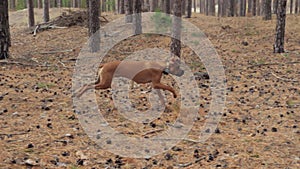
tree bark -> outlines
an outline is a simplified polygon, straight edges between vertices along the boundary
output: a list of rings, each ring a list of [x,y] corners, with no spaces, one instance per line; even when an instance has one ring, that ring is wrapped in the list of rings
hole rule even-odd
[[[9,57],[9,47],[11,46],[10,39],[9,21],[8,8],[8,0],[1,0],[0,3],[0,59],[5,59]]]
[[[256,11],[257,6],[256,8],[257,0],[253,0],[252,9],[252,16],[256,16],[256,13],[257,9]]]
[[[188,1],[187,4],[187,18],[191,18],[192,12],[192,0],[186,0]]]
[[[215,16],[215,0],[209,0],[209,15],[211,16]]]
[[[209,0],[205,0],[205,15],[208,16],[209,14]]]
[[[235,15],[235,0],[229,0],[229,5],[228,16],[230,17],[234,17]]]
[[[172,30],[171,47],[171,53],[176,56],[179,57],[181,56],[181,26],[182,20],[181,20],[182,15],[181,11],[182,7],[181,4],[182,6],[181,0],[174,0],[173,8],[174,14],[172,24]]]
[[[290,14],[294,13],[293,12],[293,0],[290,0]]]
[[[132,8],[133,3],[131,2],[134,0],[125,0],[125,14],[126,14],[125,18],[125,22],[127,23],[131,23],[132,21],[133,7]]]
[[[203,14],[205,13],[205,0],[200,0],[200,13]]]
[[[295,9],[294,13],[297,14],[298,12],[299,4],[299,0],[295,0]]]
[[[284,51],[284,40],[285,32],[286,10],[287,0],[278,0],[278,5],[277,18],[276,31],[274,47],[274,53],[283,53]]]
[[[170,7],[171,3],[170,5],[171,1],[169,0],[165,0],[165,13],[167,14],[171,14],[171,5]]]
[[[124,0],[120,0],[120,5],[119,3],[120,9],[120,14],[125,14],[125,5],[123,4],[125,4]]]
[[[33,27],[35,25],[34,10],[34,4],[33,0],[27,0],[28,14],[28,27]]]
[[[16,0],[11,0],[10,3],[10,8],[11,10],[15,10],[16,8]]]
[[[133,21],[134,31],[134,35],[137,35],[142,34],[142,24],[141,26],[142,18],[142,14],[141,16],[142,11],[142,7],[141,0],[133,0]]]
[[[158,4],[158,0],[150,0],[150,12],[155,12],[156,9]]]
[[[272,4],[272,0],[264,0],[264,15],[263,20],[271,20],[272,18],[272,12],[271,8]]]
[[[186,13],[186,0],[182,0],[181,9],[182,16],[183,15],[187,14]]]
[[[49,11],[49,0],[43,0],[43,16],[44,22],[48,22],[50,20]]]
[[[242,16],[246,16],[246,0],[240,0],[240,11],[239,15]]]
[[[227,7],[228,5],[227,0],[221,0],[221,16],[224,17],[226,16],[227,12]]]
[[[273,13],[276,14],[277,14],[278,4],[278,0],[273,0]]]
[[[198,12],[196,11],[197,7],[197,2],[196,1],[198,0],[194,0],[193,3],[194,8],[193,9],[194,13]]]
[[[252,8],[253,0],[248,0],[248,5],[247,12],[248,14],[252,13]]]
[[[99,11],[100,5],[100,1],[98,0],[89,0],[89,7],[88,11],[89,15],[89,38],[90,36],[89,43],[89,48],[91,52],[95,52],[99,51],[100,47],[100,32],[98,31],[100,28],[99,13],[101,12]]]

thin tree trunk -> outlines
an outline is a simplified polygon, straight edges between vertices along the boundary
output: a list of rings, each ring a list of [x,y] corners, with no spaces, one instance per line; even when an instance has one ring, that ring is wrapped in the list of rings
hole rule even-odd
[[[170,7],[171,3],[170,5],[171,1],[169,0],[165,0],[165,13],[170,14],[171,14],[171,5]]]
[[[273,13],[276,14],[277,14],[278,4],[278,0],[273,0]]]
[[[240,0],[240,14],[238,15],[242,16],[246,16],[246,0]]]
[[[259,17],[261,14],[261,5],[260,0],[257,0],[257,12],[256,12]]]
[[[299,0],[295,0],[295,9],[294,13],[297,14],[298,12],[299,4]]]
[[[290,14],[294,13],[293,12],[293,0],[290,0]]]
[[[157,0],[150,0],[150,12],[155,12],[156,8],[157,8],[158,2]]]
[[[209,14],[209,0],[205,0],[205,15],[208,16]]]
[[[256,16],[256,13],[257,9],[256,11],[257,6],[256,8],[257,0],[253,0],[252,9],[252,16]]]
[[[120,0],[120,14],[125,14],[125,4],[124,0]]]
[[[187,4],[187,18],[191,18],[192,12],[192,0],[186,0],[188,1]]]
[[[248,5],[247,12],[248,14],[252,13],[252,8],[253,0],[248,0]]]
[[[42,0],[44,1],[43,4],[43,16],[44,22],[48,22],[50,20],[49,11],[49,0]]]
[[[215,0],[209,0],[209,15],[211,16],[215,16]]]
[[[229,0],[229,7],[228,16],[230,17],[234,17],[235,15],[235,0]]]
[[[78,2],[77,1],[78,7],[79,8],[81,8],[81,2],[82,4],[81,0],[77,0]]]
[[[203,14],[205,13],[205,0],[200,0],[200,13]]]
[[[227,0],[221,0],[222,6],[222,17],[225,17],[227,12],[227,7],[228,5]]]
[[[89,38],[90,36],[89,43],[89,48],[91,52],[95,52],[99,51],[100,47],[100,34],[98,30],[100,29],[99,12],[100,5],[100,1],[98,0],[89,0],[89,10],[88,8],[89,14]]]
[[[11,0],[10,3],[10,8],[11,10],[15,10],[16,8],[16,0]]]
[[[137,35],[142,34],[142,27],[141,23],[142,19],[141,13],[142,11],[142,7],[141,0],[133,0],[133,21],[134,31],[134,35]]]
[[[9,21],[8,8],[8,0],[0,0],[0,59],[5,59],[9,57],[9,47],[11,46],[10,39]]]
[[[186,0],[182,0],[181,9],[182,15],[185,15],[186,13]]]
[[[277,18],[276,31],[275,40],[274,49],[274,53],[283,53],[284,51],[284,44],[285,28],[286,14],[286,10],[287,0],[278,0],[278,5]]]
[[[131,23],[132,21],[132,17],[133,11],[132,7],[133,3],[131,2],[134,0],[125,0],[125,14],[126,14],[125,18],[125,22],[127,23]]]
[[[194,12],[194,13],[198,12],[196,11],[197,7],[197,2],[196,1],[198,0],[194,0],[193,2],[194,10],[193,8]]]
[[[271,20],[272,18],[272,12],[271,8],[272,4],[272,0],[264,0],[264,15],[263,20]]]
[[[182,20],[181,20],[182,15],[181,11],[182,7],[181,4],[182,6],[181,0],[174,0],[173,9],[174,14],[172,24],[172,32],[171,45],[170,50],[171,48],[171,53],[176,56],[179,57],[181,56],[181,26]]]
[[[33,0],[27,0],[28,14],[28,27],[33,27],[35,25],[34,10],[34,4]]]

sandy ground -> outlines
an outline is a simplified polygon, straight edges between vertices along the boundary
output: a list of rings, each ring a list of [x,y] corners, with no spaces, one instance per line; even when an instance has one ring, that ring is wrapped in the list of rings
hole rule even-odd
[[[71,96],[72,75],[75,61],[82,47],[87,42],[87,29],[77,26],[66,29],[57,29],[41,32],[35,38],[25,30],[26,24],[26,16],[24,11],[17,11],[10,14],[12,39],[11,56],[7,63],[0,62],[0,152],[0,168],[169,168],[294,168],[300,168],[300,131],[299,127],[300,115],[300,30],[300,16],[288,15],[286,30],[286,54],[274,54],[271,49],[274,40],[275,18],[271,21],[262,21],[261,17],[237,18],[223,18],[209,17],[194,13],[193,18],[187,19],[201,29],[211,41],[218,53],[223,63],[227,80],[226,107],[218,126],[218,130],[208,132],[212,133],[211,137],[204,143],[197,143],[190,140],[197,138],[200,130],[205,122],[211,98],[209,79],[197,79],[200,90],[201,105],[199,109],[199,114],[189,135],[188,139],[181,141],[173,148],[161,154],[145,159],[123,158],[102,149],[89,138],[82,128],[74,111]],[[147,136],[151,137],[161,133],[178,116],[178,99],[174,101],[171,94],[167,93],[168,105],[161,117],[156,119],[151,123],[135,123],[123,118],[111,104],[111,94],[110,90],[96,91],[101,112],[113,128],[131,136],[142,137],[145,133],[150,132]],[[152,35],[140,35],[122,41],[109,52],[105,60],[114,60],[126,57],[132,52],[146,48],[160,47],[167,49],[170,42],[168,37]],[[138,108],[147,109],[148,105],[147,94],[141,91],[148,90],[147,84],[133,88],[130,98]],[[191,60],[196,57],[189,47],[183,47],[183,57],[194,72],[205,72],[202,62]],[[170,85],[175,82],[170,78],[164,77],[163,82]],[[51,11],[52,17],[58,16],[62,10]],[[111,14],[104,14],[111,21],[118,16]],[[41,11],[36,10],[37,16],[41,16]]]

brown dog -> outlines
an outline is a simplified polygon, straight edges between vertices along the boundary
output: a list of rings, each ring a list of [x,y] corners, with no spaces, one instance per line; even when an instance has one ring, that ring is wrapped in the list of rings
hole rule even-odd
[[[144,83],[152,83],[152,86],[154,89],[160,89],[167,90],[173,93],[174,98],[178,97],[177,96],[175,91],[172,87],[163,84],[159,81],[161,81],[162,74],[172,74],[178,76],[183,76],[184,72],[180,67],[180,59],[171,59],[169,64],[162,63],[158,62],[146,61],[115,61],[106,63],[99,66],[98,76],[98,80],[93,83],[84,85],[77,93],[76,96],[79,97],[85,92],[90,89],[97,89],[95,90],[111,88],[111,85],[113,77],[124,77],[130,79],[139,84]],[[163,103],[163,97],[159,90],[158,90],[158,95]]]

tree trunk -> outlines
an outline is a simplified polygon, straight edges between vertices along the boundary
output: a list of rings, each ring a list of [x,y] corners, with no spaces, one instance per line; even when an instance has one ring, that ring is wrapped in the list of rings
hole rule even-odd
[[[106,0],[101,0],[101,10],[102,12],[106,12]],[[125,0],[125,1],[126,1],[127,0]]]
[[[171,1],[169,0],[165,0],[165,13],[167,14],[171,14],[171,5],[170,7],[171,3],[170,5]]]
[[[181,55],[181,24],[182,20],[181,20],[182,15],[181,10],[182,9],[181,4],[182,6],[181,0],[174,0],[173,9],[174,14],[172,24],[172,32],[171,45],[170,50],[171,48],[171,53],[176,56],[180,57]]]
[[[88,10],[89,16],[89,38],[90,36],[89,43],[89,48],[91,52],[95,52],[99,51],[100,47],[100,32],[98,31],[100,28],[99,13],[101,12],[99,11],[100,5],[100,1],[98,0],[89,0],[89,6]]]
[[[150,0],[150,12],[155,12],[156,9],[158,4],[158,0]],[[127,0],[125,0],[125,1],[126,1]]]
[[[38,7],[39,9],[43,8],[43,0],[38,0],[37,3],[38,3]]]
[[[256,16],[256,10],[257,6],[256,8],[257,0],[253,0],[252,9],[252,16]]]
[[[33,27],[35,25],[34,10],[34,4],[33,0],[27,0],[28,14],[28,27]]]
[[[276,14],[277,14],[278,4],[278,0],[273,0],[273,13]]]
[[[209,0],[205,0],[205,15],[208,16],[209,14]]]
[[[142,34],[142,24],[141,26],[142,18],[141,14],[142,10],[142,7],[141,0],[133,0],[133,21],[134,31],[134,35],[137,35]]]
[[[205,13],[205,0],[200,0],[200,13],[203,14]]]
[[[298,12],[299,4],[299,0],[295,0],[295,9],[294,13],[297,14]]]
[[[60,8],[62,7],[62,0],[58,0],[57,3],[57,7]]]
[[[257,11],[256,13],[259,17],[261,13],[261,5],[260,0],[257,0],[257,5],[256,3]]]
[[[265,6],[265,0],[260,0],[260,16],[264,15],[265,13],[264,8],[265,10],[264,4]]]
[[[293,0],[290,0],[290,14],[294,13],[293,12]]]
[[[215,0],[209,0],[209,15],[211,16],[215,16]]]
[[[133,7],[132,8],[133,3],[131,2],[134,0],[125,0],[125,14],[126,14],[125,18],[125,22],[127,23],[131,23],[132,21]]]
[[[11,0],[10,3],[10,8],[11,10],[15,10],[16,8],[16,0]]]
[[[43,16],[44,22],[48,22],[50,20],[49,11],[49,0],[42,0],[44,1],[43,4]]]
[[[79,8],[81,8],[81,0],[77,0],[78,2],[77,1],[78,7]]]
[[[227,7],[228,5],[227,0],[221,0],[221,5],[222,3],[221,7],[222,15],[221,13],[222,17],[225,17],[227,13]]]
[[[196,11],[197,7],[197,2],[196,1],[198,0],[194,0],[193,3],[194,8],[193,9],[194,13],[198,12]]]
[[[246,0],[240,0],[240,11],[239,15],[242,16],[246,16]]]
[[[247,12],[248,14],[252,13],[252,8],[253,0],[248,0],[248,5]]]
[[[263,20],[271,20],[272,18],[272,12],[271,8],[272,4],[272,0],[264,0],[264,4],[265,2],[264,7],[264,15]]]
[[[284,44],[285,28],[286,14],[286,10],[287,0],[278,0],[278,5],[277,18],[276,31],[275,40],[274,49],[274,53],[283,53],[284,51]]]
[[[186,0],[182,0],[181,9],[182,15],[185,15],[186,13]]]
[[[192,12],[192,0],[186,0],[188,1],[187,4],[187,18],[191,18]]]
[[[120,0],[120,5],[119,3],[120,9],[120,14],[125,14],[125,5],[123,4],[125,4],[124,0]]]
[[[234,17],[235,15],[235,0],[229,0],[229,7],[228,16],[230,17]]]
[[[5,59],[9,57],[9,48],[11,44],[10,41],[10,36],[9,23],[8,6],[8,0],[1,0],[0,3],[0,59]]]

